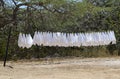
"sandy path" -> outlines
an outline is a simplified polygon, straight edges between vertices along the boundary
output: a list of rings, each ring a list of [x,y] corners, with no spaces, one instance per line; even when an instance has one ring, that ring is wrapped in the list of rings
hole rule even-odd
[[[91,58],[83,59],[77,58],[73,58],[71,59],[57,60],[51,61],[45,62],[47,61],[30,61],[22,62],[20,61],[14,62],[10,61],[6,64],[13,67],[13,69],[9,67],[2,67],[3,62],[0,62],[0,79],[120,79],[120,58]]]

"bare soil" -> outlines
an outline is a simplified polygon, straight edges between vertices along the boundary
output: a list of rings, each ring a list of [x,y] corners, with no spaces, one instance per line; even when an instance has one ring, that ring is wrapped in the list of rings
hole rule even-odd
[[[111,57],[109,58],[87,58],[83,59],[79,58],[66,58],[62,59],[58,58],[52,59],[41,60],[33,61],[35,60],[30,61],[26,60],[14,61],[8,61],[6,67],[3,67],[3,63],[1,60],[0,65],[0,79],[120,79],[120,57]]]

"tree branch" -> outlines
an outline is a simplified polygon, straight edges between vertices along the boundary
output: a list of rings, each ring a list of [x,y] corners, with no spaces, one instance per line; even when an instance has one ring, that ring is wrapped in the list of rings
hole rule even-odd
[[[0,4],[4,9],[4,4],[5,4],[3,0],[0,0]]]
[[[16,4],[15,0],[12,0],[15,5],[16,6],[17,6],[17,2]]]
[[[16,5],[15,9],[13,11],[13,15],[12,19],[15,23],[16,22],[17,14],[18,11],[21,6],[33,6],[31,5],[43,6],[43,3],[42,2],[36,3],[29,3],[25,2],[27,3],[23,3]]]
[[[13,11],[13,16],[12,20],[15,21],[16,21],[17,17],[17,13],[20,7],[23,6],[29,6],[30,7],[34,5],[43,7],[45,9],[53,13],[55,12],[64,14],[65,13],[67,12],[62,12],[56,9],[50,10],[52,9],[50,9],[43,5],[46,3],[40,2],[35,3],[25,2],[27,3],[23,3],[16,5],[15,9]]]

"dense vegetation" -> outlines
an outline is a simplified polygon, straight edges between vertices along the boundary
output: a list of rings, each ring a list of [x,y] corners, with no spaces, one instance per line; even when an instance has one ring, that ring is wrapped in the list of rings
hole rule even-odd
[[[59,56],[61,57],[68,56],[91,57],[108,56],[116,55],[116,56],[120,55],[120,42],[119,44],[120,36],[120,0],[0,0],[0,59],[2,60],[4,56],[6,44],[9,28],[10,27],[12,27],[12,35],[10,39],[9,57],[9,59],[13,59],[34,58],[38,58],[50,56],[50,57]],[[27,49],[23,49],[18,47],[17,45],[17,41],[19,32],[28,33],[32,34],[33,35],[36,30],[41,31],[45,31],[58,32],[56,31],[63,32],[86,32],[101,31],[114,30],[117,40],[117,44],[115,45],[104,46],[92,47],[79,47],[81,48],[73,47],[68,48],[60,47],[48,47],[40,46],[42,47],[36,46],[31,47],[33,48]]]

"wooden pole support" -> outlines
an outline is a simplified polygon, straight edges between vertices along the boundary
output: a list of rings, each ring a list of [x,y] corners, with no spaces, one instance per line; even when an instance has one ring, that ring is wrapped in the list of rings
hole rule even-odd
[[[9,32],[7,40],[6,49],[4,60],[4,62],[3,66],[5,67],[6,66],[7,56],[8,56],[9,44],[10,40],[11,32],[12,27],[10,25]]]

